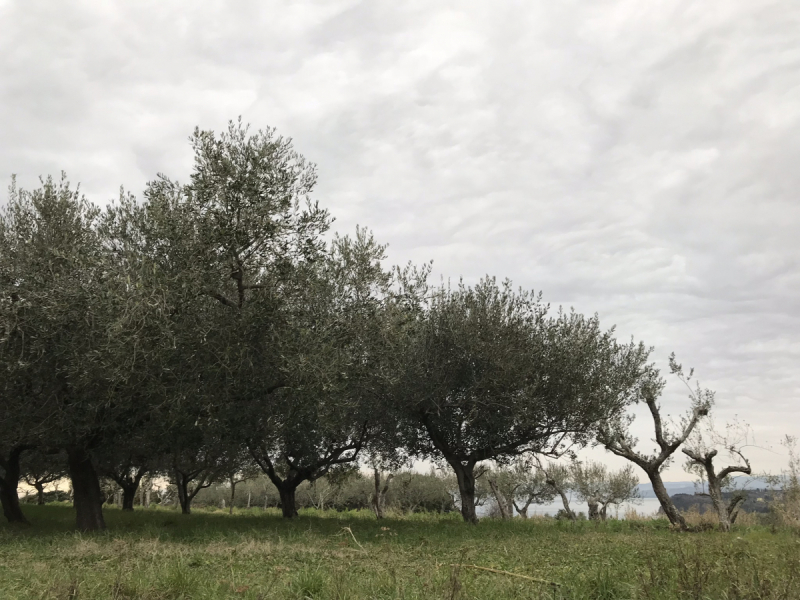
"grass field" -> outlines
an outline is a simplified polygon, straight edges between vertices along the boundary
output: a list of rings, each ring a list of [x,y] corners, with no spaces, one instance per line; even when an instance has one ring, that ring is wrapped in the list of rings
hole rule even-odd
[[[170,510],[146,510],[127,514],[113,508],[106,511],[108,530],[98,535],[73,532],[73,509],[67,505],[25,506],[33,528],[0,526],[0,599],[260,599],[455,598],[674,599],[800,599],[800,537],[787,531],[772,532],[761,525],[739,529],[727,535],[712,531],[688,534],[672,532],[663,521],[614,521],[602,524],[545,520],[483,521],[475,527],[463,524],[457,516],[422,515],[377,521],[368,513],[302,513],[296,521],[284,522],[277,514],[255,509],[233,515],[199,510],[187,517]]]

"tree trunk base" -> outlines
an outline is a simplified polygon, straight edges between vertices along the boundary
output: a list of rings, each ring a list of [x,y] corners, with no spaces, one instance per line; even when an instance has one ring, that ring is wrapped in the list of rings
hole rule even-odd
[[[0,502],[2,505],[3,513],[8,522],[26,525],[30,524],[22,511],[20,506],[18,494],[16,489],[11,490],[9,485],[0,486]]]
[[[279,489],[280,498],[281,502],[282,516],[290,519],[298,516],[296,505],[295,496],[296,488],[289,489]]]
[[[122,503],[122,511],[134,511],[134,502],[136,491],[136,487],[132,488],[123,488]]]
[[[102,511],[103,499],[98,478],[90,457],[86,451],[75,448],[68,450],[68,463],[74,496],[74,507],[76,511],[76,520],[78,529],[84,531],[94,531],[106,529]]]

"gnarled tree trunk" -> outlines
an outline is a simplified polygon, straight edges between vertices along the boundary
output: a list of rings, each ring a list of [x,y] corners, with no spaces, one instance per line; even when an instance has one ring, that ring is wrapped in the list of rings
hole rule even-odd
[[[718,516],[719,526],[722,531],[728,532],[730,529],[730,522],[727,504],[722,497],[721,489],[718,487],[709,485],[709,495],[711,498],[713,506]]]
[[[513,515],[513,507],[510,512],[507,504],[509,504],[507,500],[499,489],[494,479],[489,478],[488,481],[496,500],[501,516],[502,520],[509,520]]]
[[[29,524],[29,522],[22,512],[20,506],[17,488],[10,484],[0,484],[0,503],[2,503],[3,514],[9,523],[18,523]]]
[[[374,494],[371,501],[372,507],[377,519],[382,519],[384,516],[385,499],[389,488],[390,482],[394,476],[391,472],[387,477],[387,478],[383,487],[381,489],[381,476],[380,471],[376,468],[374,468]]]
[[[528,512],[529,507],[532,503],[532,499],[529,498],[525,504],[519,505],[514,501],[512,501],[513,510],[514,508],[518,515],[523,519],[529,519]]]
[[[188,488],[189,482],[186,477],[184,477],[182,473],[176,472],[175,482],[182,514],[187,515],[191,514],[191,504],[193,497]]]
[[[569,500],[564,489],[556,483],[555,479],[549,478],[545,481],[549,485],[558,493],[562,500],[562,503],[564,508],[564,512],[570,520],[574,521],[578,520],[574,512],[570,507]]]
[[[44,492],[44,484],[37,482],[34,485],[37,491],[37,505],[45,505]]]
[[[455,472],[457,479],[461,501],[461,513],[465,522],[476,524],[478,520],[475,503],[475,486],[474,463],[470,461],[464,464],[456,460],[448,461]]]
[[[106,529],[102,510],[103,498],[100,487],[98,477],[88,452],[82,448],[72,447],[67,450],[69,472],[72,483],[74,507],[76,512],[78,530],[91,531]]]
[[[3,475],[0,479],[0,504],[2,504],[3,513],[9,523],[16,523],[29,524],[21,509],[18,494],[18,487],[20,479],[20,459],[22,452],[27,448],[23,446],[17,446],[11,450],[7,458],[0,458],[0,466],[3,470]]]
[[[293,482],[288,482],[284,481],[278,488],[280,498],[282,514],[283,518],[293,518],[298,516],[298,512],[296,508],[296,502],[295,498],[297,485],[294,485]]]
[[[717,473],[713,461],[719,452],[715,449],[704,453],[690,449],[683,449],[683,453],[687,455],[695,464],[700,466],[704,469],[708,483],[709,493],[714,508],[717,513],[720,529],[725,532],[730,531],[731,524],[734,522],[745,497],[742,493],[736,493],[729,503],[725,503],[722,493],[722,484],[726,477],[733,473],[738,472],[750,475],[751,471],[750,463],[743,455],[740,450],[735,449],[731,450],[742,459],[745,464],[725,467],[721,472]]]
[[[678,527],[682,530],[688,529],[685,519],[677,509],[671,499],[668,492],[665,487],[659,470],[655,470],[647,470],[646,472],[650,480],[653,487],[654,493],[659,501],[662,509],[672,525]]]
[[[741,507],[746,500],[746,496],[742,494],[737,493],[732,499],[727,508],[727,512],[730,525],[735,524],[737,518]]]
[[[122,490],[122,510],[127,511],[134,511],[134,502],[137,489],[137,485],[124,485],[126,486],[121,486]]]
[[[587,498],[588,512],[588,518],[591,520],[599,521],[601,517],[599,504],[597,500],[593,498]]]

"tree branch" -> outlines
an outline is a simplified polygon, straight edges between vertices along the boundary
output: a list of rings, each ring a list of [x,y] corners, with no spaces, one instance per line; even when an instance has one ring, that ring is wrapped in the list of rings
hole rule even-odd
[[[201,294],[208,296],[217,300],[224,305],[238,310],[239,306],[221,294],[210,290],[204,290]]]

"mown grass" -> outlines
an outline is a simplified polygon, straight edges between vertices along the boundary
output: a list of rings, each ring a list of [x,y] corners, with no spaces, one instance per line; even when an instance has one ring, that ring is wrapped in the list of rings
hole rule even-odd
[[[788,531],[774,531],[756,526],[738,529],[728,535],[713,531],[687,534],[670,531],[663,521],[615,521],[602,524],[538,520],[505,522],[485,520],[476,526],[464,525],[456,515],[416,515],[377,522],[369,513],[303,512],[298,519],[287,523],[276,514],[255,509],[228,514],[200,510],[187,518],[171,510],[146,510],[127,514],[113,509],[105,511],[109,530],[95,535],[73,532],[73,512],[70,506],[24,507],[35,526],[27,528],[0,526],[0,599],[247,599],[290,598],[295,599],[508,598],[612,600],[619,599],[800,599],[800,537]],[[544,581],[479,570],[467,565],[491,568]]]

